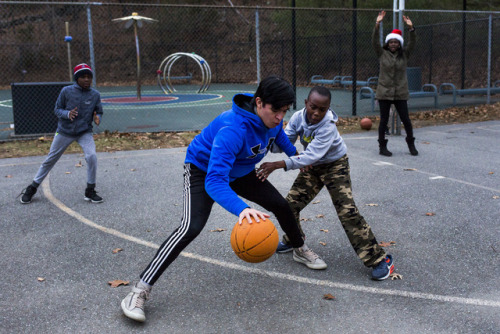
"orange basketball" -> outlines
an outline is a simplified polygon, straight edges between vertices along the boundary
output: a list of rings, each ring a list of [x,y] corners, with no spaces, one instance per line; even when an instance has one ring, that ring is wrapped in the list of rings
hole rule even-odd
[[[241,225],[237,222],[233,228],[230,240],[232,249],[239,258],[247,262],[253,263],[257,263],[265,261],[273,255],[277,248],[279,240],[278,232],[275,226],[269,219],[261,220],[257,223],[252,217],[252,223],[248,223],[246,219],[244,219]]]
[[[366,118],[361,119],[360,124],[361,128],[365,130],[370,130],[372,126],[372,122],[371,119],[364,117]]]

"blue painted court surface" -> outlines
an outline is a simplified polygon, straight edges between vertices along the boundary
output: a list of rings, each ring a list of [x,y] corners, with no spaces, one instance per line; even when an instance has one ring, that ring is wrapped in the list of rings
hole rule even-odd
[[[44,157],[1,159],[0,164],[0,219],[2,254],[0,260],[3,276],[1,333],[376,333],[470,333],[491,334],[500,332],[500,150],[500,121],[485,122],[414,129],[419,156],[410,156],[403,136],[389,136],[390,157],[379,156],[375,131],[344,135],[348,149],[354,198],[360,211],[373,230],[379,242],[395,242],[386,248],[395,258],[395,270],[403,279],[378,282],[370,280],[370,270],[364,267],[349,244],[325,189],[302,213],[306,241],[329,265],[325,271],[313,271],[293,261],[290,253],[275,255],[263,263],[249,265],[235,256],[230,245],[230,232],[237,218],[215,205],[206,227],[157,282],[146,305],[147,322],[141,325],[121,315],[120,302],[130,287],[111,288],[107,282],[114,280],[135,281],[163,241],[180,223],[182,213],[183,165],[185,148],[107,153],[98,153],[98,171],[97,190],[105,202],[94,206],[83,200],[87,164],[81,154],[65,154],[50,173],[29,205],[22,205],[16,197],[31,180]],[[297,173],[278,170],[271,175],[270,180],[285,196]],[[282,154],[269,154],[264,161],[283,159]],[[333,300],[324,300],[326,293],[335,296]]]

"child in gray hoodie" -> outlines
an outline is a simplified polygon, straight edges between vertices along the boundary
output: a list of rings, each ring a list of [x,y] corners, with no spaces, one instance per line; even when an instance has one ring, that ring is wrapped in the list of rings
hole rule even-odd
[[[31,184],[22,191],[20,201],[24,204],[30,203],[39,186],[62,155],[70,144],[75,141],[82,147],[88,167],[87,172],[87,184],[84,197],[85,200],[93,203],[100,203],[104,200],[99,196],[95,190],[96,182],[97,160],[96,150],[92,130],[93,129],[92,122],[99,126],[103,111],[99,92],[91,87],[93,72],[89,65],[82,63],[74,67],[74,84],[63,88],[56,102],[54,112],[58,119],[58,126],[48,156],[42,164]]]
[[[275,169],[282,168],[286,171],[293,169],[301,169],[286,198],[291,207],[304,239],[305,236],[300,225],[300,211],[312,201],[324,186],[326,186],[336,210],[338,216],[353,248],[363,262],[365,266],[372,268],[372,279],[381,280],[388,278],[394,269],[393,260],[378,243],[370,227],[358,210],[353,199],[351,187],[350,170],[346,146],[336,127],[338,116],[330,109],[331,97],[330,91],[321,85],[312,88],[305,102],[305,108],[294,113],[286,127],[285,132],[293,144],[299,138],[305,150],[299,154],[280,161],[262,163],[257,171],[259,178],[264,181]],[[285,234],[276,251],[282,253],[289,251],[288,239]]]

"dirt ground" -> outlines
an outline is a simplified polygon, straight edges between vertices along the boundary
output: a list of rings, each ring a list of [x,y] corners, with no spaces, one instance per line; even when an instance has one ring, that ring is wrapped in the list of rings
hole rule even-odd
[[[199,131],[192,132],[126,133],[105,132],[94,136],[97,152],[103,152],[156,149],[161,148],[186,147]],[[500,103],[489,105],[456,107],[440,110],[411,113],[412,124],[414,128],[447,124],[466,123],[494,120],[500,120]],[[37,139],[0,142],[0,158],[9,158],[42,155],[46,155],[49,151],[53,137],[41,137]],[[367,131],[360,128],[360,117],[350,117],[348,118],[340,118],[337,125],[341,134]],[[77,143],[72,143],[65,153],[80,153],[81,149]],[[373,125],[370,131],[377,131],[379,120],[379,116],[370,116]]]

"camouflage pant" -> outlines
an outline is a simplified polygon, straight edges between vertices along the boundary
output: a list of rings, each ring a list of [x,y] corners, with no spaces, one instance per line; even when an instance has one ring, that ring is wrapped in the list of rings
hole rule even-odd
[[[300,212],[304,208],[312,201],[324,186],[326,186],[336,210],[341,223],[353,248],[366,267],[371,267],[379,263],[386,255],[385,251],[377,242],[372,230],[358,210],[356,206],[352,195],[350,173],[350,169],[347,155],[334,162],[315,166],[307,172],[300,172],[294,182],[286,198],[291,207],[303,236],[305,236],[300,223]],[[286,235],[283,241],[287,241]]]

